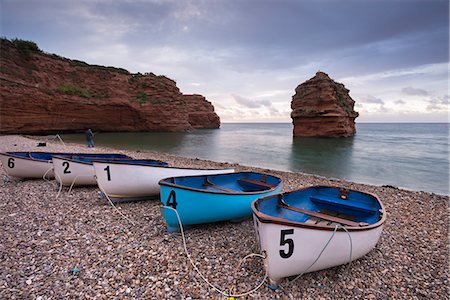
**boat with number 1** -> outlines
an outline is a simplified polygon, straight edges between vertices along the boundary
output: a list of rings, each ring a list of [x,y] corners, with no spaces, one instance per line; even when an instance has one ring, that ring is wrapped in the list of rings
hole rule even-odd
[[[159,196],[159,187],[158,182],[164,178],[176,176],[184,176],[204,174],[211,174],[232,173],[235,169],[201,169],[187,168],[171,167],[164,163],[157,165],[146,164],[138,162],[128,161],[105,162],[95,161],[93,163],[97,181],[100,190],[114,202],[152,199]]]

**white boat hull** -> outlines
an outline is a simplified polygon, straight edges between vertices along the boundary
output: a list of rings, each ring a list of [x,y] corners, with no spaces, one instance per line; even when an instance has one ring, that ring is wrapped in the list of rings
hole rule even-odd
[[[8,176],[12,178],[23,179],[41,179],[45,176],[46,179],[54,179],[53,165],[51,160],[49,161],[37,160],[33,159],[7,155],[3,154],[0,154],[0,158],[3,168]]]
[[[98,185],[101,191],[105,193],[111,200],[140,200],[154,197],[159,195],[159,181],[164,178],[181,176],[202,175],[216,174],[233,173],[235,169],[219,169],[209,170],[151,166],[123,164],[117,163],[94,162],[93,164]]]
[[[373,249],[377,243],[383,230],[383,225],[371,229],[359,231],[348,231],[338,230],[334,235],[330,242],[323,252],[319,259],[314,263],[330,239],[333,234],[333,230],[323,230],[289,226],[271,223],[265,223],[261,222],[254,215],[254,225],[261,248],[261,251],[266,253],[265,266],[272,286],[276,287],[281,278],[324,269],[348,263],[349,261],[357,259],[363,256]]]
[[[52,158],[55,177],[56,181],[57,181],[64,186],[96,185],[97,183],[95,176],[94,168],[92,164],[77,162],[57,157]]]

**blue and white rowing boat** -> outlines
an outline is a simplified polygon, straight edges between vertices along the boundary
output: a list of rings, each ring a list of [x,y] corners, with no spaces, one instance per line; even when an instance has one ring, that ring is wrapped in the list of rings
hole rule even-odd
[[[262,252],[266,253],[265,264],[272,288],[276,288],[281,278],[287,277],[328,268],[347,263],[363,256],[373,249],[379,240],[386,218],[386,214],[383,204],[376,196],[362,192],[335,187],[321,186],[316,186],[286,193],[261,198],[252,203],[255,228]]]
[[[176,213],[172,210],[176,210],[183,226],[197,224],[229,220],[238,220],[251,216],[251,204],[255,199],[280,192],[282,188],[282,180],[277,177],[265,174],[253,172],[238,172],[238,173],[214,175],[207,175],[183,177],[173,177],[164,179],[159,182],[160,188],[160,198],[164,206],[162,210],[167,226],[169,232],[180,231],[179,222]]]

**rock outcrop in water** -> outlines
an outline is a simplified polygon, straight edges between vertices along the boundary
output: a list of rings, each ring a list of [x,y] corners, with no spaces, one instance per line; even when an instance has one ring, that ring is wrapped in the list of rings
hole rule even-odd
[[[0,76],[0,93],[1,97],[0,108],[0,133],[16,133],[39,134],[70,132],[78,132],[90,128],[95,131],[184,131],[194,128],[219,128],[220,120],[212,104],[200,95],[183,95],[174,81],[164,76],[158,76],[152,73],[144,74],[131,74],[125,69],[92,65],[82,62],[44,53],[32,42],[26,41],[1,39]]]
[[[355,102],[349,95],[349,91],[343,84],[335,82],[325,73],[318,71],[314,77],[301,84],[295,89],[296,93],[292,98],[291,107],[292,109],[291,116],[294,126],[293,132],[294,136],[306,136],[333,137],[350,136],[356,134],[355,123],[355,119],[359,114],[354,109]]]

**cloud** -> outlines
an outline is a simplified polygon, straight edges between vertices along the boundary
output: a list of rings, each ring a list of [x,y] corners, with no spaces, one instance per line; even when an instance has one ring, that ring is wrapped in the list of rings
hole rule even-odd
[[[371,95],[367,95],[367,96],[361,98],[360,101],[361,103],[372,104],[379,104],[383,105],[386,103],[381,99]]]
[[[256,108],[267,107],[271,107],[271,105],[270,101],[266,100],[263,100],[257,101],[246,98],[243,97],[235,94],[230,95],[232,96],[237,103],[248,108]]]
[[[448,111],[449,107],[450,100],[450,96],[448,95],[443,95],[445,96],[435,97],[434,97],[428,101],[429,103],[426,108],[427,111]]]
[[[400,99],[396,101],[395,100],[395,104],[402,105],[406,104],[406,102]]]
[[[425,89],[411,87],[409,86],[410,87],[405,87],[400,91],[403,93],[408,95],[417,96],[426,96],[430,94],[428,91],[424,90]]]

